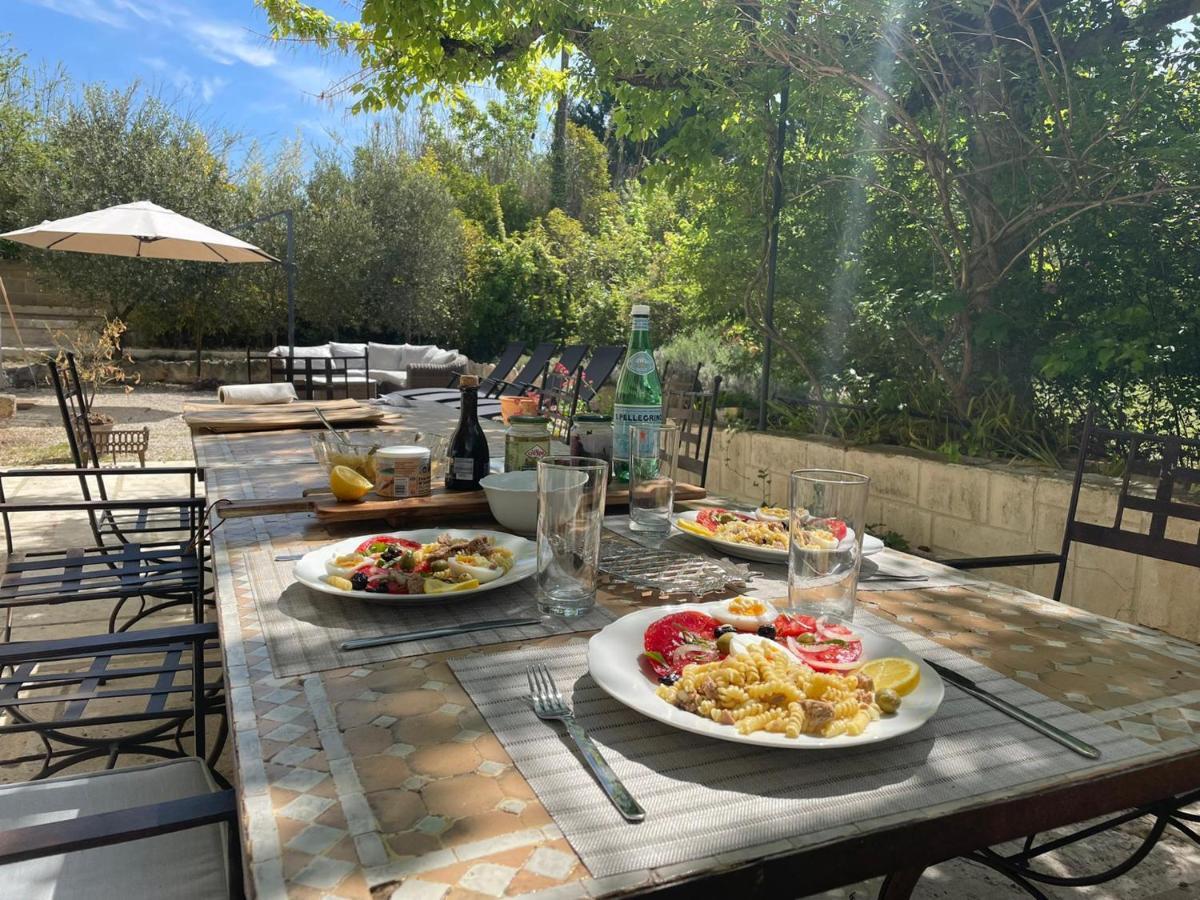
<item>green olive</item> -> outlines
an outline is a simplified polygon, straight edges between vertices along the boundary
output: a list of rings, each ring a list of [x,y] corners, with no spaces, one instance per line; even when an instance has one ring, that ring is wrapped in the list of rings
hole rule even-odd
[[[436,573],[445,571],[449,569],[449,564],[446,560],[442,560],[435,560],[430,563],[430,571]]]
[[[724,524],[736,521],[736,517],[730,514],[726,513],[722,513],[717,516],[716,519],[718,523]]]
[[[807,632],[803,632],[796,636],[795,639],[799,644],[812,644],[816,642],[816,638],[814,634]]]
[[[884,689],[877,692],[875,696],[876,703],[882,712],[886,714],[894,714],[899,710],[902,701],[900,695],[891,689]]]
[[[732,640],[737,632],[728,632],[722,634],[717,637],[716,644],[718,651],[726,655],[730,654],[732,647]]]
[[[411,552],[406,552],[400,557],[399,566],[403,571],[410,572],[416,567],[416,560],[415,555]]]

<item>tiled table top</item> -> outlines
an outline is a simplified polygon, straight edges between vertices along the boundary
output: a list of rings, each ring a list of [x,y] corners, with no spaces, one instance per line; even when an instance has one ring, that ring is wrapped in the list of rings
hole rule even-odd
[[[276,598],[255,596],[245,569],[246,550],[292,552],[345,535],[331,532],[303,514],[226,521],[214,536],[219,613],[226,659],[249,871],[258,897],[351,898],[501,897],[552,891],[551,897],[601,896],[737,863],[734,859],[700,861],[683,871],[638,872],[599,880],[591,878],[453,676],[444,653],[284,679],[274,677],[259,622],[258,606]],[[872,608],[1062,702],[1108,721],[1146,744],[1148,754],[1165,757],[1200,748],[1200,648],[1149,630],[1094,616],[994,582],[981,581],[966,587],[859,595]],[[217,466],[208,472],[209,499],[254,497],[255,479],[244,470]],[[608,585],[599,600],[618,613],[658,602],[653,593],[623,585]],[[780,852],[780,847],[746,848],[743,860]],[[268,453],[275,435],[260,435],[259,452]],[[542,643],[584,640],[576,636],[552,638]],[[490,646],[484,653],[519,645]]]

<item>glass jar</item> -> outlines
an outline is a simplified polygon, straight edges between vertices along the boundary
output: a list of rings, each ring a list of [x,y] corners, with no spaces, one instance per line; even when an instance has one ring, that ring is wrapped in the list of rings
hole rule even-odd
[[[536,470],[538,461],[549,456],[550,446],[549,419],[542,416],[513,415],[510,419],[505,441],[505,471]]]
[[[431,451],[427,446],[413,446],[382,447],[374,455],[377,473],[375,491],[382,496],[393,499],[401,499],[430,496]]]
[[[613,427],[611,417],[594,414],[581,414],[574,417],[574,423],[570,441],[570,455],[601,460],[609,463],[611,472],[613,445]]]

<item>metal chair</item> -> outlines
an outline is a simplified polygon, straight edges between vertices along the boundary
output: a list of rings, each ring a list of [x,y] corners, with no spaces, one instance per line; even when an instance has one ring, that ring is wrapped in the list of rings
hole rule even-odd
[[[679,446],[677,460],[678,467],[692,474],[700,486],[705,486],[722,377],[718,375],[714,377],[710,391],[670,388],[664,390],[663,403],[663,418],[677,423],[680,428]]]
[[[103,892],[114,897],[159,896],[169,882],[171,897],[242,897],[238,816],[235,792],[210,766],[220,753],[227,733],[224,702],[220,692],[216,625],[209,624],[47,641],[13,643],[0,648],[0,743],[11,748],[23,735],[39,742],[42,752],[6,757],[4,765],[42,762],[31,781],[0,786],[0,809],[5,810],[0,833],[0,871],[5,895],[29,900]],[[103,759],[104,769],[66,777],[53,777],[74,765]],[[165,761],[129,768],[116,768],[123,756],[153,756]],[[209,717],[219,717],[215,740],[209,742]]]
[[[96,470],[78,476],[83,500],[109,500],[100,459],[100,453],[91,428],[86,393],[79,377],[74,355],[68,352],[62,361],[52,360],[49,369],[74,466],[80,470]],[[110,509],[88,512],[96,545],[131,542],[152,543],[163,541],[173,544],[194,533],[196,524],[193,520],[190,507],[154,510],[142,509],[127,513],[117,513]],[[158,467],[144,471],[150,474],[187,476],[189,497],[197,497],[198,470],[194,467]],[[114,475],[117,470],[107,470]]]
[[[1052,599],[1060,601],[1072,543],[1082,543],[1200,568],[1200,544],[1168,536],[1167,531],[1172,519],[1187,523],[1200,522],[1200,496],[1195,493],[1200,487],[1200,440],[1186,439],[1177,436],[1114,430],[1096,426],[1094,409],[1086,415],[1076,465],[1060,552],[939,560],[948,567],[967,569],[1053,564],[1059,566]],[[1110,461],[1120,457],[1123,461],[1116,511],[1112,525],[1085,521],[1078,519],[1080,491],[1088,464]],[[1148,529],[1144,532],[1128,526],[1126,512],[1149,513]]]
[[[194,497],[125,500],[17,501],[9,499],[6,484],[17,478],[52,479],[94,475],[89,469],[31,469],[0,471],[0,521],[3,525],[7,558],[0,562],[0,609],[6,611],[1,640],[10,640],[15,611],[32,607],[94,601],[113,601],[113,607],[108,617],[109,631],[124,630],[159,610],[179,606],[191,606],[193,622],[202,622],[205,587],[204,500]],[[88,547],[46,548],[44,542],[29,550],[18,550],[14,540],[13,516],[30,515],[60,523],[69,512],[85,512],[93,523],[100,514],[125,512],[149,516],[161,510],[192,524],[184,540],[173,543],[158,539],[151,543],[126,542]],[[122,611],[129,600],[138,600],[138,610],[118,627]],[[109,471],[119,475],[151,475],[157,470],[136,468]]]
[[[367,375],[370,369],[369,352],[365,351],[362,355],[333,357],[313,357],[289,355],[278,356],[271,353],[257,353],[247,350],[247,372],[251,384],[255,362],[266,362],[268,383],[290,383],[294,385],[300,398],[306,400],[323,399],[328,400],[354,397],[358,387],[365,399],[373,399],[376,383]]]
[[[625,353],[625,347],[618,345],[606,345],[594,349],[589,360],[582,370],[576,383],[577,389],[576,400],[589,405],[598,392],[609,379],[620,363]]]

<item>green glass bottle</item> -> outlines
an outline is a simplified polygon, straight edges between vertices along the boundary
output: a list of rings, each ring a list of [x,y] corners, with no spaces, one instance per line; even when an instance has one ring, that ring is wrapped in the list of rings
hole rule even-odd
[[[649,328],[649,306],[639,304],[632,307],[632,326],[627,350],[617,384],[613,412],[613,475],[619,481],[629,481],[629,431],[631,424],[662,423],[662,386],[652,353]]]

